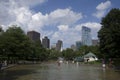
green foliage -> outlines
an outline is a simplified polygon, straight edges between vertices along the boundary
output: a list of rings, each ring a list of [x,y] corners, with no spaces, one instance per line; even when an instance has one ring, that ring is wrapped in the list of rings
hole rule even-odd
[[[101,58],[102,54],[101,56],[99,49],[99,46],[82,46],[78,49],[80,50],[75,51],[69,48],[67,48],[67,49],[62,51],[62,53],[63,57],[67,60],[72,60],[77,57],[82,56],[90,52],[94,53],[98,58]]]
[[[30,53],[30,45],[31,43],[29,39],[24,33],[21,29],[21,28],[15,25],[13,25],[13,26],[6,30],[6,32],[5,32],[1,35],[0,44],[0,51],[3,56],[7,56],[8,58],[13,57],[19,57],[19,59],[22,59],[24,54],[25,55],[28,53]]]
[[[67,60],[73,60],[76,56],[75,50],[74,52],[72,49],[68,48],[67,49],[62,51],[63,57]]]
[[[1,25],[0,28],[0,32],[2,32],[3,31]]]
[[[4,31],[0,36],[0,56],[2,57],[6,57],[6,59],[12,59],[10,58],[14,59],[13,58],[21,60],[42,60],[40,61],[46,60],[48,59],[49,53],[47,50],[42,47],[40,40],[35,42],[31,41],[28,37],[23,31],[21,28],[16,25],[13,25],[7,29],[5,33]]]
[[[3,30],[2,27],[0,26],[0,37],[1,37],[1,35],[3,34],[4,31]],[[0,38],[1,39],[1,38]]]
[[[59,56],[60,58],[62,54],[62,53],[54,49],[52,49],[48,52],[50,52],[49,57],[50,60],[57,60]]]
[[[81,46],[79,50],[80,53],[83,54],[88,54],[86,53],[90,52],[89,46],[88,46],[84,45],[86,46]]]
[[[120,48],[119,50],[120,46],[120,41],[119,43],[120,39],[120,9],[112,9],[102,20],[101,24],[102,26],[101,30],[98,32],[98,36],[100,40],[100,49],[101,53],[105,56],[103,57],[110,58],[120,58]]]
[[[102,54],[100,54],[99,47],[98,45],[94,46],[81,46],[79,50],[77,52],[78,56],[81,56],[86,54],[90,52],[94,53],[98,58],[101,58]]]

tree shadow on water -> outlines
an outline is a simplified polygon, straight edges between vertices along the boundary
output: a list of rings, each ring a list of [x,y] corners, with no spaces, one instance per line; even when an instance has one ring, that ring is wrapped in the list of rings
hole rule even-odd
[[[30,78],[31,76],[30,75],[36,73],[34,70],[30,69],[24,69],[20,70],[4,70],[0,71],[0,80],[16,80],[21,77],[24,76],[28,75]],[[27,80],[29,79],[25,79],[23,80]]]

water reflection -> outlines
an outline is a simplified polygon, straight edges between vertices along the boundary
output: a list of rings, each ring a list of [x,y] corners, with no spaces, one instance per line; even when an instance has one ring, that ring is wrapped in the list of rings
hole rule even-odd
[[[56,63],[43,63],[45,64],[41,64],[27,65],[20,65],[13,68],[7,69],[9,70],[0,71],[0,80],[118,80],[120,75],[120,73],[114,71],[114,70],[102,68],[101,66],[95,65],[84,64],[74,63],[67,63],[69,64],[63,63],[58,66],[58,64]]]

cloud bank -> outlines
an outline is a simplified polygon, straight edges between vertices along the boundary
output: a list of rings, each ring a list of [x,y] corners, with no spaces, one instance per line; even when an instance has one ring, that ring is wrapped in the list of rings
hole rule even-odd
[[[79,40],[81,40],[81,28],[82,26],[86,26],[92,29],[92,34],[93,38],[97,38],[97,33],[100,28],[101,25],[99,23],[95,22],[88,22],[79,24],[75,24],[82,19],[84,19],[82,12],[76,12],[71,9],[72,8],[59,9],[59,8],[50,12],[50,13],[43,14],[42,12],[37,12],[37,13],[31,10],[30,11],[30,7],[34,6],[38,4],[42,4],[48,0],[29,0],[29,2],[25,0],[0,0],[0,25],[2,25],[4,30],[6,30],[7,29],[9,25],[16,24],[20,26],[26,32],[30,30],[34,30],[38,32],[40,32],[42,37],[44,36],[48,36],[50,38],[51,42],[51,44],[57,42],[58,39],[63,40],[65,47],[67,47]],[[110,1],[107,1],[107,2],[99,4],[96,8],[97,10],[102,12],[102,10],[104,15],[104,10],[109,9],[107,8],[111,5]],[[52,26],[57,29],[49,30],[45,28],[50,26]],[[96,13],[96,17],[100,17],[103,16]]]
[[[109,1],[105,1],[107,2],[103,2],[99,4],[96,8],[97,11],[94,13],[93,12],[93,16],[98,17],[96,18],[101,18],[105,15],[107,8],[108,10],[111,6],[111,2]]]

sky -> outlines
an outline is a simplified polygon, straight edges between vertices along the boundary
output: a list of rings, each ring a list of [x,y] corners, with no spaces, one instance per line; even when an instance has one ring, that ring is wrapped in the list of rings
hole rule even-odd
[[[55,44],[58,40],[62,40],[63,42],[63,48],[67,48],[69,47],[77,41],[80,41],[81,39],[81,30],[82,26],[85,26],[90,28],[91,30],[92,39],[98,39],[97,34],[101,27],[101,19],[113,8],[120,8],[120,0],[0,0],[0,24],[4,30],[8,29],[10,25],[17,25],[21,27],[24,31],[26,33],[28,32],[26,31],[31,31],[33,30],[39,32],[41,35],[41,39],[45,36],[47,36],[50,40],[51,45]]]

